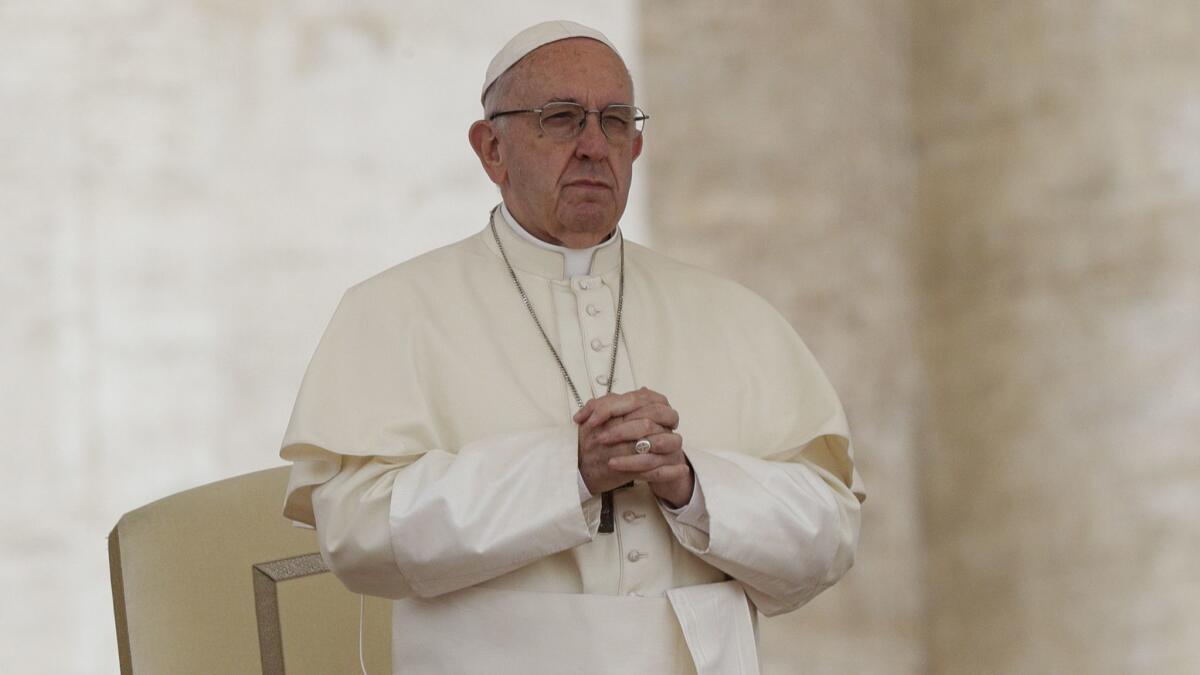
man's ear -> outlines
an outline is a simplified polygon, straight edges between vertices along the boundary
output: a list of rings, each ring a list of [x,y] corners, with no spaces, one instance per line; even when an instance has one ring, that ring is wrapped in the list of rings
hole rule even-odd
[[[473,123],[468,132],[468,137],[470,144],[480,161],[482,166],[492,182],[501,186],[507,178],[507,171],[500,150],[500,142],[492,123],[484,120],[480,120]]]
[[[635,160],[639,157],[642,151],[643,147],[643,143],[644,137],[642,134],[638,134],[635,139],[633,143],[633,148],[632,159]]]

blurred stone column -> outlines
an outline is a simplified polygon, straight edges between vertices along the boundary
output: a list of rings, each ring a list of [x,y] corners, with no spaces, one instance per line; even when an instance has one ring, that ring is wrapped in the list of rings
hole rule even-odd
[[[932,395],[932,446],[921,454],[929,568],[930,670],[937,673],[1184,673],[1200,665],[1200,452],[1200,38],[1200,4],[1182,0],[1149,3],[963,2],[940,0],[914,4],[916,118],[921,151],[920,204],[924,243],[925,345]]]
[[[644,156],[635,168],[641,188],[648,191],[648,218],[655,248],[738,280],[762,294],[789,318],[826,370],[846,405],[868,493],[858,564],[842,582],[799,612],[762,622],[764,673],[902,673],[923,671],[920,551],[913,458],[920,378],[913,341],[916,305],[909,273],[914,230],[915,166],[910,138],[907,4],[887,2],[787,1],[732,3],[703,0],[696,2],[648,2],[642,4],[643,61],[638,102],[651,114]]]

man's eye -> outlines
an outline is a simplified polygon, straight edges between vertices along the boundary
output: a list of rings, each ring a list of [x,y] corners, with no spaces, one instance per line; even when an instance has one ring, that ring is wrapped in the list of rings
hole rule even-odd
[[[543,122],[554,124],[568,124],[574,121],[577,116],[570,112],[555,112],[547,114],[543,118]]]

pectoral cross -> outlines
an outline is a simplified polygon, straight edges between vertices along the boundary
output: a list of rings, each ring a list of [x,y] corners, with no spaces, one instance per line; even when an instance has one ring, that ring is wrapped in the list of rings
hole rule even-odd
[[[602,501],[600,518],[599,533],[614,533],[613,500],[613,490],[602,492]],[[634,482],[631,481],[615,489],[622,489],[634,487]]]

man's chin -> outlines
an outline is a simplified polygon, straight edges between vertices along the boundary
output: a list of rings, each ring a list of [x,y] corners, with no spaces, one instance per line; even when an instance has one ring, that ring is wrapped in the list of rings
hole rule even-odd
[[[617,218],[616,213],[611,204],[584,203],[564,210],[560,213],[560,221],[566,230],[576,233],[608,234],[615,226]]]

